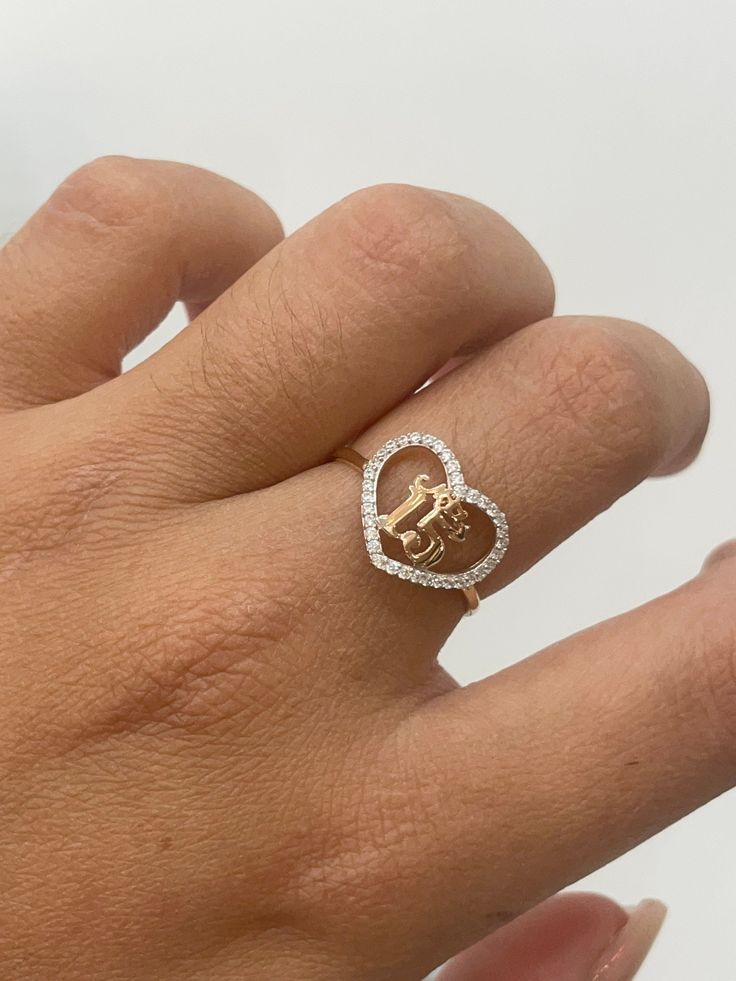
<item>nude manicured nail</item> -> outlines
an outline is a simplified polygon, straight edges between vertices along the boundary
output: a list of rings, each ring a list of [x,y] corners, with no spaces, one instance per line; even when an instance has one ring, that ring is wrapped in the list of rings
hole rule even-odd
[[[651,948],[661,928],[667,912],[666,906],[658,900],[646,899],[637,906],[629,910],[629,920],[599,959],[591,975],[591,981],[632,981]]]

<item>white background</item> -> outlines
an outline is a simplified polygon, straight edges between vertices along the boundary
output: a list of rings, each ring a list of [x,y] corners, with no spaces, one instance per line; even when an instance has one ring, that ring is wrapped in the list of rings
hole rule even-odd
[[[736,23],[732,0],[427,0],[206,2],[10,2],[5,1],[0,26],[0,232],[10,232],[72,168],[100,154],[113,152],[182,159],[216,169],[255,188],[278,209],[290,231],[334,199],[359,186],[392,179],[436,186],[478,197],[507,215],[538,247],[556,275],[560,312],[619,314],[665,331],[703,369],[713,390],[713,423],[705,453],[689,473],[641,487],[463,625],[445,652],[445,663],[463,680],[480,677],[576,629],[636,604],[692,575],[713,544],[736,533],[734,447],[736,434],[734,253],[736,152]],[[723,798],[590,878],[588,884],[629,903],[653,893],[671,904],[670,920],[641,978],[710,981],[736,980],[736,796]]]

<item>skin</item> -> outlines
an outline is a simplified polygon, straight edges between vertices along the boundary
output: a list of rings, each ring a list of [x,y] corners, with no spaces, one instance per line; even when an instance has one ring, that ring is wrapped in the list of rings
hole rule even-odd
[[[480,593],[501,588],[645,477],[679,470],[695,457],[708,424],[708,392],[698,372],[663,338],[639,324],[591,316],[553,318],[552,280],[530,245],[500,217],[475,201],[418,188],[385,185],[353,194],[286,239],[272,211],[250,192],[207,172],[175,164],[108,157],[72,174],[0,254],[0,441],[0,719],[0,955],[5,979],[337,980],[415,979],[480,941],[447,969],[447,978],[593,978],[594,964],[627,923],[627,913],[601,897],[543,900],[723,791],[736,781],[736,676],[733,548],[725,545],[694,581],[638,610],[574,636],[482,682],[461,690],[437,664],[437,653],[464,611],[458,593],[417,588],[371,568],[361,541],[358,476],[329,455],[348,441],[368,455],[390,436],[421,429],[445,438],[462,462],[468,483],[488,491],[508,514],[512,547]],[[119,376],[121,356],[157,325],[177,298],[187,303],[193,321],[177,338],[134,370]],[[389,495],[400,501],[416,468],[406,464],[387,477]],[[591,971],[575,973],[570,957],[584,943]],[[567,962],[546,940],[560,938]]]

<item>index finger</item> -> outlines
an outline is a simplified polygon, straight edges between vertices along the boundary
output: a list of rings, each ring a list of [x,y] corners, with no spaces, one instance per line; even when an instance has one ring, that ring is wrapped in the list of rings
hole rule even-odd
[[[422,828],[422,851],[433,859],[417,873],[418,861],[412,864],[417,909],[438,911],[436,941],[456,950],[486,934],[494,918],[518,913],[615,858],[736,783],[736,556],[732,547],[687,585],[634,611],[589,629],[483,682],[450,693],[424,705],[409,720],[412,750],[411,785],[422,788],[414,819]]]

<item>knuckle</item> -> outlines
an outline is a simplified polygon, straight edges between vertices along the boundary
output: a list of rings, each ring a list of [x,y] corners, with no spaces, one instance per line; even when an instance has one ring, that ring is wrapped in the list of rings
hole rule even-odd
[[[604,453],[623,454],[640,477],[647,475],[667,445],[667,436],[663,426],[655,369],[643,350],[641,334],[654,335],[642,325],[620,320],[593,321],[582,318],[561,318],[549,335],[552,348],[548,373],[553,389],[552,396],[567,421],[586,430]],[[548,330],[542,323],[539,329]]]
[[[550,315],[554,306],[554,285],[545,265],[530,244],[498,213],[473,199],[406,184],[383,184],[358,190],[336,206],[337,240],[343,252],[353,259],[356,275],[374,277],[371,285],[389,294],[394,290],[410,291],[414,299],[428,301],[436,318],[437,306],[457,317],[464,308],[473,318],[480,316],[507,331]]]
[[[339,208],[344,220],[342,224],[343,235],[348,247],[364,263],[415,274],[430,268],[433,279],[442,263],[453,265],[464,255],[468,245],[462,223],[453,214],[442,196],[425,188],[401,184],[383,184],[359,190],[344,200]]]
[[[151,180],[151,166],[148,162],[123,156],[103,156],[84,165],[68,177],[53,194],[50,203],[55,212],[105,228],[123,227],[150,220],[152,209],[158,210],[160,206],[160,193],[155,181]]]

